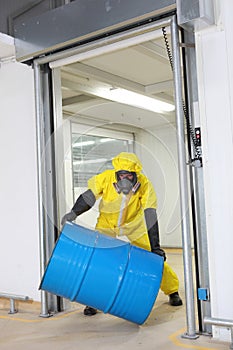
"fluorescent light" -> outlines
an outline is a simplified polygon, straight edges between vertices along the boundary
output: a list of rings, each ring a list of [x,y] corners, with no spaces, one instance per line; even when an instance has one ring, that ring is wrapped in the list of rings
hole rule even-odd
[[[88,140],[90,141],[77,142],[73,144],[73,147],[76,147],[87,146],[95,144],[95,141]]]
[[[111,89],[107,92],[109,97],[104,97],[120,103],[126,104],[145,109],[151,111],[160,113],[165,112],[171,112],[175,110],[175,109],[174,105],[166,102],[161,101],[157,99],[150,97],[121,88],[113,88],[115,89]]]
[[[115,139],[109,138],[103,138],[99,140],[101,143],[109,142],[114,141],[115,141]]]
[[[87,164],[99,163],[103,163],[107,161],[107,159],[105,158],[100,158],[98,159],[88,160],[74,161],[73,163],[74,165]]]
[[[85,83],[79,83],[75,84],[77,89],[86,93],[90,95],[97,96],[104,99],[116,102],[150,111],[158,113],[162,113],[171,112],[175,110],[175,106],[171,103],[165,102],[155,98],[147,96],[141,93],[134,92],[127,89],[114,87],[108,84],[103,83],[90,80],[92,81]]]

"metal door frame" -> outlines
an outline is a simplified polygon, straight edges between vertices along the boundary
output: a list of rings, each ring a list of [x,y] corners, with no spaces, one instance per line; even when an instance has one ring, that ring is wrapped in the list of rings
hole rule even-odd
[[[49,161],[50,165],[47,170],[43,165],[42,159],[46,145],[44,134],[45,121],[52,120],[55,125],[58,111],[56,105],[58,101],[46,101],[44,91],[52,83],[44,79],[45,75],[45,67],[52,69],[55,73],[55,80],[59,79],[55,67],[59,67],[67,59],[70,64],[72,60],[77,60],[78,55],[87,53],[94,54],[101,54],[101,50],[104,42],[104,50],[111,49],[118,43],[122,46],[125,39],[125,45],[129,44],[130,40],[141,42],[148,40],[148,36],[153,37],[153,32],[155,28],[171,25],[172,46],[174,70],[174,80],[176,113],[177,135],[177,142],[179,162],[179,167],[181,206],[184,273],[185,281],[187,331],[183,336],[193,339],[197,337],[195,322],[194,301],[194,288],[191,257],[192,255],[190,229],[188,187],[188,174],[186,162],[185,136],[183,111],[182,82],[179,34],[176,16],[173,14],[165,19],[156,21],[152,23],[110,36],[106,39],[97,40],[77,47],[36,59],[33,62],[35,77],[36,110],[37,126],[38,162],[39,176],[38,174],[39,192],[40,239],[41,271],[41,276],[43,276],[47,262],[52,250],[51,244],[48,240],[49,227],[48,224],[48,216],[44,209],[45,196],[48,203],[48,207],[53,208],[53,199],[56,194],[56,165],[53,164],[55,148],[54,150],[54,142],[51,146],[50,159]],[[41,316],[46,317],[49,315],[49,308],[47,294],[42,291],[41,296]],[[55,223],[54,240],[55,241],[59,224],[56,219],[57,213],[56,208],[51,214]],[[47,189],[46,184],[53,182],[49,189],[50,193],[46,193]],[[52,104],[53,108],[47,108]]]

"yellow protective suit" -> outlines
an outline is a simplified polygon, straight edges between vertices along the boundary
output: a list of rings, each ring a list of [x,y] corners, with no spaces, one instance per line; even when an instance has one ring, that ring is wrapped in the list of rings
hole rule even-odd
[[[96,228],[98,231],[113,237],[122,236],[126,236],[132,244],[147,250],[151,250],[144,214],[144,210],[148,208],[157,209],[157,200],[155,192],[151,183],[147,177],[141,173],[142,166],[139,160],[135,154],[123,152],[114,158],[112,162],[114,170],[107,170],[91,178],[88,182],[88,187],[93,193],[97,199],[101,197],[99,208],[99,216],[97,220]],[[131,192],[127,195],[117,193],[114,184],[116,181],[116,171],[124,170],[137,173],[137,181],[141,184],[139,188],[135,193]],[[179,281],[175,273],[169,265],[165,261],[163,276],[161,286],[161,290],[167,295],[178,291],[179,285]]]

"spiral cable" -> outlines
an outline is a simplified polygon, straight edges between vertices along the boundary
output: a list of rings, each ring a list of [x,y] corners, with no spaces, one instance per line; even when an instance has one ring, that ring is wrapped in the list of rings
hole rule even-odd
[[[191,137],[193,144],[195,152],[195,156],[194,160],[198,159],[201,162],[202,157],[200,149],[198,147],[196,138],[195,133],[192,126],[189,115],[187,110],[186,105],[183,99],[182,98],[182,103],[184,116],[186,120],[187,125],[189,134]],[[173,72],[174,68],[173,67],[173,59],[166,31],[166,27],[162,27],[162,31],[166,48],[167,53],[168,57],[172,72]]]
[[[162,27],[162,30],[164,39],[167,52],[167,53],[169,60],[172,72],[173,72],[173,59],[169,44],[168,37],[167,39],[166,27]]]

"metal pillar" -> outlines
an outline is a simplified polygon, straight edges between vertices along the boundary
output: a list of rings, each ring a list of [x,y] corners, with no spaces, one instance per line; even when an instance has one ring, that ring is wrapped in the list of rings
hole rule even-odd
[[[42,146],[44,138],[43,111],[42,94],[41,79],[41,75],[40,66],[34,61],[34,73],[35,93],[36,115],[36,126],[37,148],[37,162],[38,172],[37,170],[38,178],[38,193],[39,223],[39,229],[40,257],[40,275],[43,276],[45,270],[46,262],[46,256],[45,223],[43,202],[43,189],[44,169],[42,168],[43,162],[42,163],[43,146]],[[48,303],[47,294],[45,291],[41,291],[41,310],[40,317],[49,317],[48,308]]]
[[[193,339],[197,338],[195,327],[194,295],[193,277],[192,268],[192,254],[190,232],[189,207],[188,192],[188,183],[186,163],[185,135],[184,128],[184,121],[182,97],[182,81],[179,38],[176,16],[173,16],[171,23],[171,37],[172,41],[173,63],[174,85],[176,112],[177,138],[179,174],[180,197],[182,228],[183,253],[184,269],[185,292],[186,296],[186,311],[187,331],[184,335],[184,337]]]
[[[36,112],[37,136],[37,155],[38,177],[39,215],[40,247],[40,275],[43,276],[48,260],[53,249],[57,233],[56,216],[56,199],[54,202],[56,183],[54,176],[54,160],[53,128],[51,125],[51,117],[49,72],[35,60],[34,65],[35,94]],[[49,317],[51,312],[58,312],[58,298],[41,290],[41,317]]]
[[[193,186],[192,190],[193,206],[193,220],[195,225],[194,230],[195,255],[196,267],[196,289],[203,288],[209,291],[209,275],[208,252],[206,229],[206,215],[204,195],[203,167],[194,162],[190,166],[190,181]],[[188,107],[191,124],[195,127],[200,127],[199,115],[198,92],[197,82],[196,59],[194,43],[195,39],[193,32],[183,31],[183,51],[184,65],[186,68],[185,76],[186,80],[186,87],[189,103]],[[209,296],[206,300],[197,300],[199,327],[199,331],[203,333],[211,333],[211,326],[204,323],[202,319],[206,316],[211,316],[211,310]],[[190,157],[194,158],[196,155],[194,149],[192,153],[191,146],[192,141],[190,137]],[[199,150],[201,152],[200,147]]]

